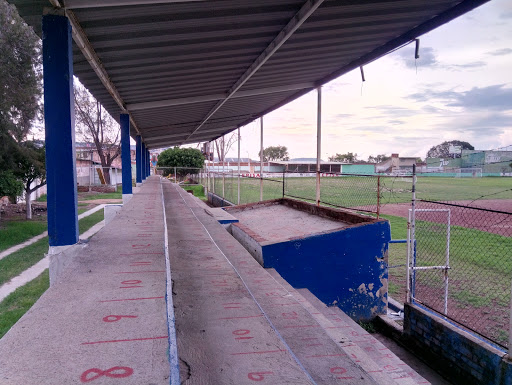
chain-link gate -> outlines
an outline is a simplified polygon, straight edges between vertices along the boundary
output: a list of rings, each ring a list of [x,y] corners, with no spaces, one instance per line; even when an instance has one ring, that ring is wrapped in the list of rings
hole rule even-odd
[[[407,245],[407,278],[409,298],[409,302],[417,302],[425,305],[434,310],[445,315],[448,315],[448,300],[450,257],[451,209],[409,209],[409,220],[410,226],[408,230]]]

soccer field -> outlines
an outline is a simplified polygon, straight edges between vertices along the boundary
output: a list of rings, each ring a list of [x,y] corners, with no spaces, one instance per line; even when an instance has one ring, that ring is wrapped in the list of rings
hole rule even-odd
[[[321,177],[321,201],[325,204],[351,208],[376,206],[379,199],[380,205],[411,202],[412,196],[412,177],[374,176],[343,176],[339,177]],[[467,201],[491,199],[496,200],[512,199],[512,178],[504,177],[464,178],[427,177],[418,177],[416,188],[416,198],[435,201]],[[283,189],[282,177],[263,179],[263,200],[280,198],[284,195],[306,200],[315,201],[316,195],[316,177],[293,177],[286,175]],[[215,194],[223,196],[231,202],[237,203],[238,196],[237,177],[215,177]],[[260,199],[260,180],[256,178],[241,178],[240,183],[241,187],[240,196],[241,204],[255,202]]]

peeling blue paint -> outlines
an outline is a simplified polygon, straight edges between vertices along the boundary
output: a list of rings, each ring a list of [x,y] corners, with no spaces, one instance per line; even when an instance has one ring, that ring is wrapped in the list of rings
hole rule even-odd
[[[390,227],[387,221],[380,220],[373,223],[364,224],[314,236],[266,245],[262,244],[264,267],[273,268],[295,288],[307,288],[327,305],[336,305],[352,318],[356,320],[369,320],[380,314],[385,314],[387,307],[387,254],[390,237]]]

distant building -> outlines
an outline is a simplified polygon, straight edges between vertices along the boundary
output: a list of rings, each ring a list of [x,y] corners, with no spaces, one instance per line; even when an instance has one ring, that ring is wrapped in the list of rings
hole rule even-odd
[[[378,173],[382,173],[398,175],[405,174],[412,174],[413,170],[413,167],[416,163],[418,157],[401,157],[396,153],[391,154],[391,158],[383,162],[381,162],[375,165],[376,171]]]

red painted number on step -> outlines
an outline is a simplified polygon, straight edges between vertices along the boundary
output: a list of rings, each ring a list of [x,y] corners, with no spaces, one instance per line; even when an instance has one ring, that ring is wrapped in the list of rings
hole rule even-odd
[[[137,318],[137,316],[127,315],[107,315],[109,316],[105,316],[103,319],[104,322],[116,322],[122,319],[123,318]]]
[[[255,337],[247,336],[249,333],[250,335],[250,330],[244,329],[240,329],[232,332],[234,335],[239,336],[234,339],[239,340],[251,339]]]
[[[342,367],[332,367],[334,368],[330,368],[330,372],[333,374],[337,375],[336,379],[352,379],[355,377],[350,377],[340,376],[347,372],[347,369],[346,369]]]
[[[292,312],[286,313],[282,313],[283,318],[288,319],[297,319],[298,317],[298,313],[294,311]]]
[[[81,382],[85,383],[93,381],[103,376],[113,378],[125,378],[131,376],[133,373],[133,368],[127,367],[115,366],[104,371],[100,369],[96,368],[91,368],[81,374],[80,378]]]
[[[277,292],[269,292],[264,294],[266,294],[266,296],[272,296],[276,297],[277,296],[281,296],[281,294]]]
[[[253,372],[248,374],[248,378],[253,381],[262,381],[265,379],[265,375],[269,375],[274,373],[272,372]]]
[[[132,247],[137,249],[150,247],[152,245],[150,244],[134,244],[136,245],[132,245]]]
[[[142,287],[144,286],[139,286],[140,282],[141,283],[143,282],[140,280],[128,280],[120,282],[122,283],[120,284],[124,285],[129,285],[127,286],[122,286],[119,288],[135,288]]]

